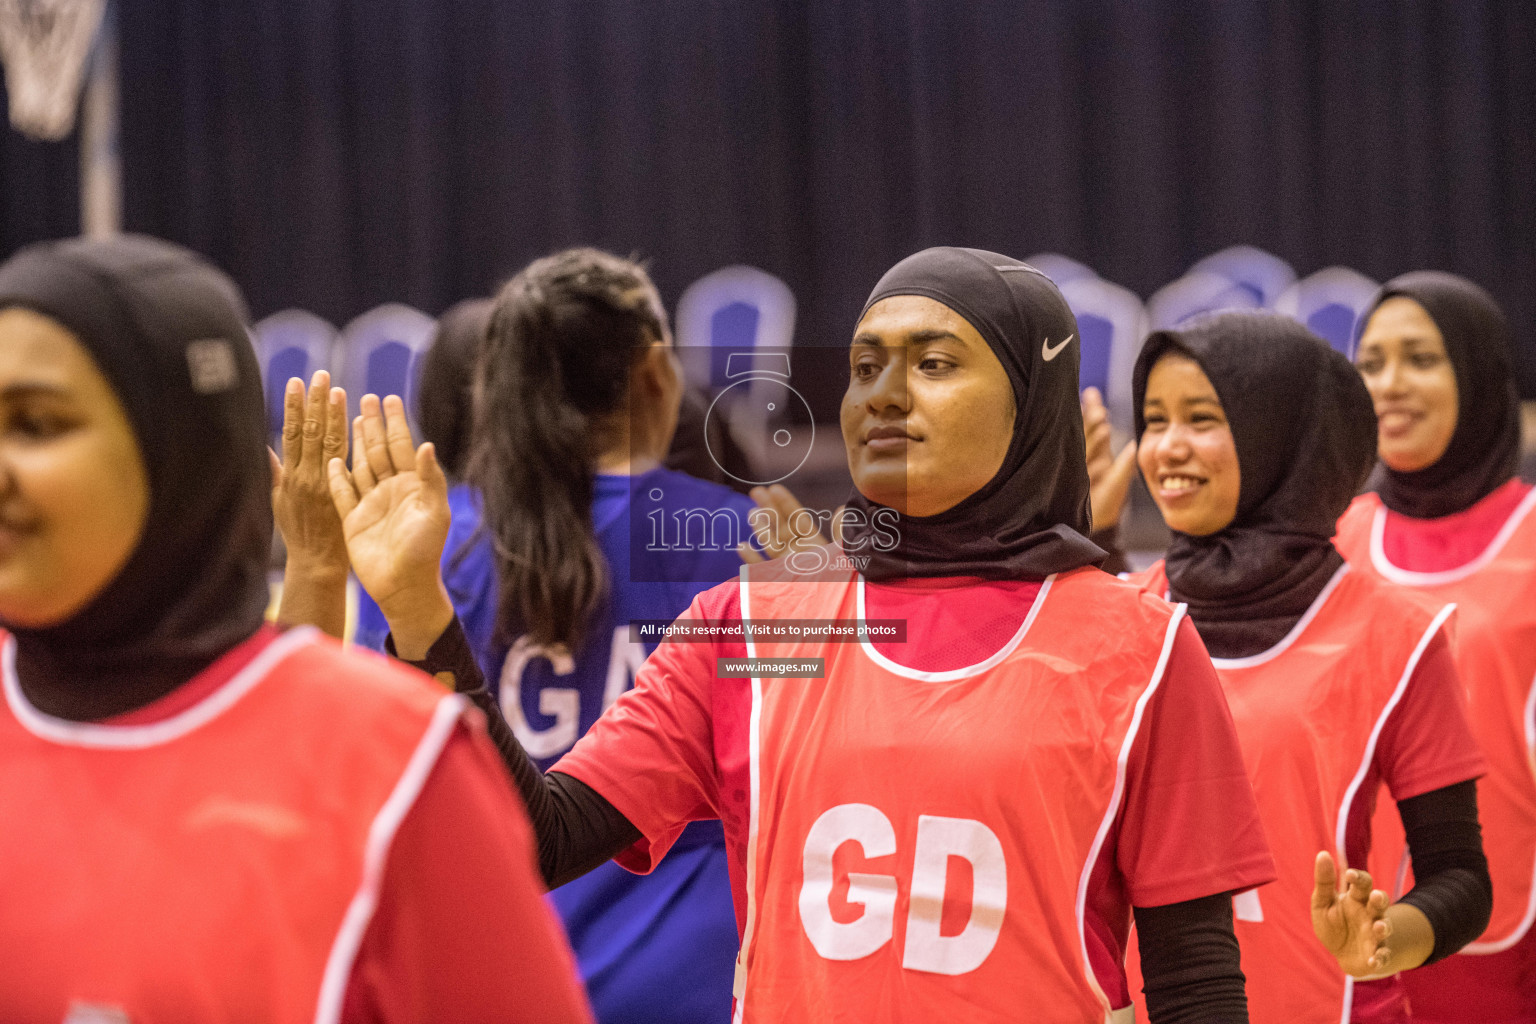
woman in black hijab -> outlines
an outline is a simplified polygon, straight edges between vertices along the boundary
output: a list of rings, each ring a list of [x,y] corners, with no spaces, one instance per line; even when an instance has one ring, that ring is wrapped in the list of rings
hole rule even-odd
[[[1520,456],[1520,412],[1512,362],[1512,342],[1508,322],[1487,291],[1462,278],[1441,272],[1417,271],[1387,282],[1361,322],[1362,335],[1357,344],[1357,364],[1378,407],[1382,461],[1369,484],[1389,510],[1414,519],[1439,519],[1469,509],[1514,479]],[[1425,381],[1394,381],[1390,375],[1411,376],[1417,371]],[[1432,391],[1434,377],[1444,381],[1439,392]],[[1443,392],[1451,401],[1437,401]]]
[[[902,507],[924,483],[921,476],[953,475],[954,451],[923,452],[922,445],[903,445],[883,464],[850,438],[848,403],[844,405],[844,433],[855,474],[863,467],[872,487],[883,486],[886,507],[897,507],[905,515],[897,545],[873,544],[871,520],[878,504],[862,487],[848,505],[866,514],[843,537],[854,546],[869,538],[872,557],[865,574],[871,579],[967,575],[990,579],[1037,578],[1098,563],[1105,554],[1085,539],[1091,528],[1083,436],[1076,395],[1076,321],[1050,279],[1022,263],[977,250],[943,248],[928,250],[901,262],[883,277],[865,304],[861,318],[883,299],[900,296],[923,297],[950,310],[979,332],[1000,362],[1012,394],[1011,428],[1005,436],[996,422],[962,422],[977,436],[1004,443],[1001,465],[957,503],[932,514]],[[971,438],[956,438],[954,449],[975,447]]]
[[[301,629],[283,633],[263,624],[266,555],[272,523],[261,383],[240,295],[231,281],[184,248],[129,235],[106,241],[71,240],[27,247],[0,267],[0,680],[0,892],[0,1020],[314,1020],[483,1019],[485,1005],[523,1019],[589,1020],[563,941],[529,874],[529,837],[483,738],[462,717],[462,702],[415,675],[363,661]],[[503,954],[498,974],[448,986],[410,951],[419,944],[449,958]],[[486,851],[460,862],[460,846]]]
[[[535,819],[545,877],[553,886],[612,857],[633,870],[649,870],[691,818],[724,819],[744,940],[738,971],[738,1019],[1029,1020],[1077,1023],[1130,1012],[1121,958],[1133,908],[1146,956],[1151,1021],[1247,1020],[1228,895],[1273,877],[1210,660],[1178,610],[1096,570],[1077,396],[1076,322],[1056,288],[1032,267],[980,249],[931,249],[902,261],[876,285],[854,335],[841,424],[857,491],[842,519],[841,544],[746,568],[741,580],[703,593],[680,622],[715,632],[702,642],[664,641],[627,692],[560,763],[541,777],[503,726],[498,741]],[[404,538],[422,539],[441,513],[441,483],[427,451],[396,453],[391,472],[377,480],[330,465],[354,567],[367,588],[416,597],[386,606],[399,653],[434,672],[449,671],[495,721],[499,716],[436,584],[436,553],[402,558]],[[906,641],[795,642],[792,630],[743,640],[741,622],[900,619]],[[775,655],[809,676],[752,678],[742,660]],[[971,897],[948,890],[947,856],[971,863]],[[366,428],[402,437],[397,419]]]
[[[1417,1019],[1442,1024],[1528,1020],[1536,1000],[1536,775],[1532,771],[1532,714],[1536,695],[1536,491],[1515,477],[1519,451],[1519,408],[1512,367],[1512,337],[1504,315],[1489,294],[1468,280],[1445,273],[1418,270],[1387,282],[1362,322],[1355,360],[1376,408],[1381,458],[1369,486],[1339,522],[1337,545],[1354,568],[1458,606],[1457,664],[1468,691],[1471,726],[1490,763],[1479,797],[1494,900],[1489,925],[1462,953],[1404,978]]]
[[[1323,359],[1306,329],[1278,316],[1232,314],[1211,318],[1184,332],[1159,331],[1147,339],[1133,373],[1137,438],[1145,438],[1150,421],[1157,441],[1168,419],[1165,409],[1148,421],[1147,382],[1160,359],[1171,352],[1195,362],[1221,400],[1235,455],[1230,478],[1220,472],[1174,474],[1154,446],[1142,450],[1139,459],[1144,478],[1174,531],[1165,562],[1174,599],[1187,604],[1209,652],[1217,658],[1246,657],[1268,649],[1284,637],[1344,563],[1331,541],[1339,513],[1349,504],[1375,459],[1375,420],[1357,375],[1344,359]],[[1222,485],[1236,485],[1240,465],[1240,488],[1223,496],[1238,499],[1235,509],[1220,509]],[[1195,426],[1216,426],[1213,409],[1210,418]],[[1176,489],[1163,486],[1167,477],[1178,479]]]
[[[0,306],[41,315],[69,332],[103,374],[134,433],[148,498],[131,552],[106,578],[70,581],[100,588],[52,622],[41,624],[19,610],[0,614],[14,638],[23,688],[41,711],[77,721],[100,720],[149,703],[177,687],[258,629],[267,601],[265,554],[272,526],[261,434],[266,424],[260,397],[241,385],[260,377],[244,328],[244,304],[230,281],[181,249],[132,238],[108,244],[61,243],[31,247],[9,260],[0,276]]]
[[[1330,540],[1335,523],[1374,463],[1376,426],[1368,394],[1350,363],[1302,326],[1280,315],[1222,313],[1149,337],[1134,367],[1140,469],[1174,536],[1165,561],[1132,579],[1185,604],[1211,653],[1233,713],[1281,878],[1238,918],[1254,1022],[1350,1018],[1375,1022],[1407,1019],[1390,989],[1358,997],[1351,979],[1445,958],[1475,936],[1487,919],[1491,891],[1479,841],[1475,783],[1485,766],[1469,731],[1447,631],[1453,606],[1427,604],[1366,574],[1350,572]],[[1335,894],[1335,855],[1363,869],[1371,847],[1369,823],[1377,780],[1387,783],[1407,828],[1418,885],[1394,906],[1372,890],[1369,872],[1350,871],[1345,895]],[[1382,949],[1348,942],[1349,918],[1371,920]]]

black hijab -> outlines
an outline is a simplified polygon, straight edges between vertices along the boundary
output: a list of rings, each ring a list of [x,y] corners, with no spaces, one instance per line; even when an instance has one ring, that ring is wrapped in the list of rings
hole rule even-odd
[[[1501,309],[1486,291],[1466,279],[1444,272],[1418,271],[1399,276],[1385,284],[1357,329],[1362,331],[1371,314],[1388,298],[1401,295],[1421,304],[1439,329],[1456,378],[1458,391],[1458,415],[1455,429],[1444,455],[1432,465],[1414,472],[1398,472],[1381,463],[1369,484],[1393,512],[1420,519],[1440,518],[1465,510],[1512,478],[1518,469],[1520,453],[1519,400],[1513,371],[1511,329]]]
[[[1184,602],[1212,656],[1241,658],[1273,647],[1294,625],[1344,562],[1331,541],[1335,526],[1369,472],[1376,456],[1376,422],[1370,396],[1353,364],[1300,324],[1276,314],[1244,311],[1209,315],[1177,330],[1154,332],[1136,360],[1133,381],[1137,437],[1145,432],[1144,402],[1149,374],[1159,358],[1170,351],[1181,352],[1198,362],[1222,402],[1232,433],[1241,475],[1238,509],[1231,525],[1204,538],[1175,532],[1165,559],[1173,599]]]
[[[259,628],[268,599],[266,569],[272,526],[265,414],[259,368],[249,339],[244,302],[232,281],[185,248],[139,235],[101,241],[78,239],[29,245],[0,266],[0,308],[19,306],[47,315],[69,329],[92,358],[125,409],[145,465],[150,493],[143,535],[123,568],[89,604],[65,622],[38,629],[7,627],[16,638],[18,672],[29,697],[49,714],[93,721],[140,707],[180,685]]]
[[[463,300],[451,307],[439,318],[433,342],[423,357],[416,397],[417,419],[424,439],[433,443],[440,463],[451,478],[462,479],[468,458],[473,417],[473,388],[475,368],[495,304],[489,297]]]
[[[988,484],[945,512],[930,517],[901,517],[896,530],[900,539],[894,550],[883,550],[871,526],[845,532],[849,545],[868,540],[863,549],[872,557],[864,574],[871,580],[963,575],[997,579],[1037,578],[1101,562],[1106,554],[1085,538],[1091,527],[1084,436],[1078,394],[1078,344],[1076,319],[1054,284],[1043,274],[1016,259],[981,250],[943,247],[924,250],[901,261],[884,275],[860,312],[893,295],[921,295],[945,304],[974,326],[1003,364],[1012,385],[1017,409],[1011,442],[1000,469]],[[856,491],[848,506],[863,511],[866,524],[878,506]]]

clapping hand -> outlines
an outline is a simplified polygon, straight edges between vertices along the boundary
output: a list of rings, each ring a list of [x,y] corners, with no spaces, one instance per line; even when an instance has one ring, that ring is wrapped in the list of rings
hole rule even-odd
[[[419,661],[452,620],[454,612],[440,575],[440,561],[450,523],[447,481],[430,442],[414,447],[400,397],[365,395],[353,427],[353,465],[350,473],[339,457],[328,462],[329,487],[354,574],[381,609],[391,629],[399,657]]]
[[[331,388],[327,371],[317,371],[307,392],[301,379],[290,378],[285,391],[281,457],[270,451],[274,518],[290,554],[309,561],[333,563],[346,572],[346,550],[340,523],[331,500],[326,479],[326,466],[330,459],[344,457],[347,449],[345,395],[340,388]]]
[[[287,556],[279,621],[287,625],[312,624],[339,638],[344,627],[347,553],[340,520],[331,499],[325,471],[330,459],[346,456],[346,395],[340,388],[331,388],[329,374],[322,370],[315,374],[307,391],[301,379],[291,378],[285,388],[281,459],[270,450],[273,518],[285,544]]]

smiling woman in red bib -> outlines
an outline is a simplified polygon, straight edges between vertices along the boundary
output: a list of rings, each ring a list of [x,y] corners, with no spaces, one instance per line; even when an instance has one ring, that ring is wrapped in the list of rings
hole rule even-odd
[[[1078,400],[1076,321],[1053,283],[1029,266],[992,252],[945,248],[916,253],[886,273],[865,305],[852,340],[841,427],[855,484],[838,547],[815,548],[744,569],[741,578],[700,595],[685,617],[723,623],[867,618],[905,620],[905,642],[799,643],[784,638],[662,643],[627,692],[547,775],[540,775],[504,731],[504,751],[534,818],[546,878],[556,882],[612,857],[633,870],[649,871],[690,820],[724,819],[742,939],[734,1010],[737,1021],[965,1021],[1067,1024],[1129,1020],[1131,999],[1121,961],[1133,915],[1145,945],[1150,1021],[1247,1021],[1229,897],[1274,876],[1220,684],[1183,610],[1094,568],[1104,554],[1089,542],[1088,484]],[[331,476],[359,577],[369,585],[422,597],[392,606],[396,649],[484,699],[477,672],[436,586],[436,553],[406,558],[397,539],[426,530],[437,485],[398,461],[391,480],[349,480],[334,461]],[[752,657],[822,663],[820,674],[734,678],[720,663]]]
[[[1334,523],[1374,463],[1376,426],[1368,394],[1349,362],[1300,325],[1276,314],[1222,313],[1149,337],[1137,361],[1134,378],[1140,467],[1173,535],[1166,559],[1131,579],[1187,605],[1213,659],[1231,710],[1279,873],[1278,881],[1238,900],[1237,926],[1255,1023],[1410,1020],[1401,992],[1390,985],[1357,992],[1355,979],[1407,970],[1454,952],[1480,931],[1489,907],[1488,875],[1479,842],[1474,781],[1486,768],[1466,723],[1464,701],[1450,643],[1455,605],[1427,600],[1349,567],[1330,541]],[[1420,885],[1391,906],[1364,869],[1372,844],[1371,813],[1384,783],[1411,835]],[[1334,892],[1339,867],[1345,868],[1346,893]],[[1366,941],[1354,942],[1350,929],[1369,928]]]
[[[1358,573],[1390,581],[1430,599],[1458,604],[1456,661],[1467,689],[1471,727],[1490,763],[1479,796],[1494,896],[1488,927],[1458,954],[1404,978],[1417,1020],[1433,1024],[1531,1024],[1536,1021],[1536,697],[1536,490],[1515,477],[1519,451],[1519,407],[1513,379],[1511,330],[1500,309],[1481,287],[1451,274],[1420,271],[1388,281],[1363,323],[1356,360],[1379,415],[1380,461],[1369,492],[1358,498],[1339,522],[1337,545]],[[1400,834],[1378,861],[1390,871],[1402,860]]]

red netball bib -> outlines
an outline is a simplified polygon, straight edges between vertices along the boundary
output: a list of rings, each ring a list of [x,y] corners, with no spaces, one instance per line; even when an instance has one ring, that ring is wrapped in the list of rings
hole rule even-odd
[[[1494,896],[1491,922],[1481,937],[1461,950],[1468,954],[1498,953],[1521,941],[1536,920],[1536,511],[1536,493],[1534,489],[1514,512],[1483,554],[1460,568],[1426,574],[1402,569],[1389,562],[1382,547],[1387,511],[1373,492],[1357,498],[1340,521],[1335,544],[1356,569],[1413,589],[1437,601],[1457,602],[1458,608],[1454,655],[1467,691],[1469,723],[1489,763],[1489,773],[1478,784],[1479,813]],[[1373,863],[1384,877],[1405,888],[1408,883],[1399,866],[1405,862],[1400,822],[1378,818],[1382,831],[1393,830],[1395,842],[1382,844]]]
[[[182,1021],[290,1023],[337,1020],[359,944],[373,912],[393,832],[409,810],[462,713],[463,702],[381,659],[352,657],[305,629],[275,638],[227,683],[193,706],[165,720],[143,725],[79,724],[44,716],[27,702],[15,680],[13,642],[3,646],[4,700],[0,702],[0,820],[7,823],[0,844],[0,928],[0,1019],[11,1021],[119,1020],[133,1024]]]
[[[1105,1021],[1110,1008],[1088,959],[1082,916],[1091,870],[1122,803],[1126,760],[1148,701],[1157,690],[1182,612],[1092,568],[1049,578],[1014,638],[980,664],[948,672],[905,669],[864,643],[751,643],[750,658],[825,659],[822,678],[754,678],[751,738],[751,817],[747,865],[748,913],[738,980],[738,1021],[1017,1021],[1022,1010],[1034,1024],[1086,1024]],[[798,580],[777,562],[744,572],[741,603],[743,619],[864,619],[862,580],[851,572]]]
[[[1386,719],[1400,702],[1423,652],[1453,613],[1453,605],[1436,609],[1345,566],[1336,575],[1289,634],[1272,649],[1249,658],[1213,660],[1231,711],[1267,838],[1278,869],[1277,881],[1234,899],[1235,927],[1241,948],[1253,1024],[1348,1020],[1353,985],[1315,936],[1310,915],[1314,860],[1320,849],[1332,852],[1342,872],[1347,865],[1345,831],[1353,807],[1376,796],[1363,790]],[[1160,595],[1168,588],[1161,562],[1133,579]],[[1140,1006],[1140,984],[1131,986]]]

